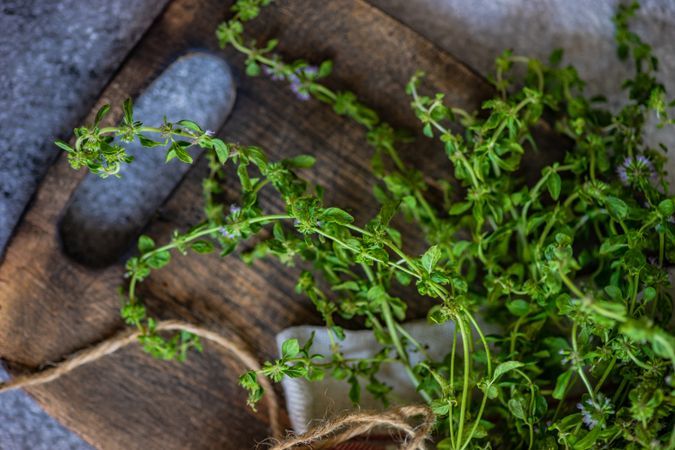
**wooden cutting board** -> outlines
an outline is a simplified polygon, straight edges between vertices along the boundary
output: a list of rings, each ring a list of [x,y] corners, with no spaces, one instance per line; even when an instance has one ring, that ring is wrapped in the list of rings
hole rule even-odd
[[[245,393],[235,383],[243,368],[207,342],[204,354],[192,354],[186,363],[158,362],[134,345],[46,385],[28,390],[47,411],[96,447],[104,449],[174,449],[251,448],[270,434],[264,407],[257,414],[245,407]],[[173,0],[102,93],[87,123],[101,104],[110,103],[115,107],[111,123],[120,118],[119,106],[127,96],[135,97],[178,56],[193,48],[214,50],[231,64],[238,88],[235,109],[218,135],[226,140],[259,145],[267,150],[272,160],[302,153],[317,155],[317,166],[307,176],[327,187],[327,202],[348,209],[361,224],[370,218],[376,205],[370,194],[373,180],[369,174],[370,148],[366,145],[364,130],[317,101],[299,102],[284,83],[244,76],[244,59],[230,50],[218,50],[214,30],[228,12],[229,4],[220,0]],[[118,286],[123,283],[123,261],[96,271],[67,258],[61,250],[59,221],[84,174],[72,171],[62,156],[51,168],[11,242],[0,268],[0,357],[9,362],[12,373],[34,370],[120,331]],[[491,94],[487,83],[456,60],[393,19],[361,0],[278,0],[251,25],[249,34],[261,39],[280,37],[280,51],[286,59],[304,58],[317,63],[327,58],[334,60],[334,73],[327,82],[331,87],[353,90],[393,125],[412,130],[420,130],[403,87],[417,69],[426,71],[429,90],[445,92],[449,103],[472,110]],[[296,273],[268,259],[247,267],[236,257],[190,256],[176,258],[167,268],[153,273],[140,290],[154,316],[189,320],[230,336],[234,333],[261,361],[275,356],[274,334],[287,326],[320,322],[309,301],[293,291]],[[200,160],[143,231],[159,242],[167,242],[173,229],[183,229],[201,220],[201,180],[206,172],[205,161]],[[442,174],[453,173],[439,143],[422,137],[402,150],[403,158],[414,166]],[[264,206],[271,213],[281,206],[272,195],[265,195]],[[237,193],[232,182],[227,195],[235,202]]]

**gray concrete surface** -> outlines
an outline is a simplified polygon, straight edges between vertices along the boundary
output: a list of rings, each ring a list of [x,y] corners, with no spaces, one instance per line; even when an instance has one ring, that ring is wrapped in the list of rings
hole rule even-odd
[[[67,137],[67,132],[89,108],[104,81],[165,0],[44,0],[0,0],[0,63],[0,133],[4,146],[0,154],[0,251],[45,168],[55,154],[50,142],[57,137]],[[491,73],[493,58],[508,46],[521,54],[544,57],[554,48],[565,48],[568,61],[578,66],[580,73],[588,82],[590,92],[607,94],[614,105],[620,104],[620,82],[629,70],[615,59],[611,18],[617,0],[368,0],[406,23],[484,75]],[[54,450],[89,448],[50,420],[22,393],[0,395],[0,447],[4,450],[49,448]],[[644,0],[635,27],[654,47],[661,60],[662,76],[671,93],[675,95],[675,2],[667,0]],[[653,136],[675,148],[674,133]]]
[[[43,411],[40,406],[27,395],[21,391],[12,391],[0,395],[0,450],[88,450],[92,448],[71,431],[62,426]],[[0,380],[5,380],[8,376],[0,365]]]
[[[58,150],[52,143],[55,138],[68,138],[77,123],[90,109],[104,85],[125,56],[163,7],[167,0],[0,0],[0,164],[0,256],[17,221],[39,182]]]

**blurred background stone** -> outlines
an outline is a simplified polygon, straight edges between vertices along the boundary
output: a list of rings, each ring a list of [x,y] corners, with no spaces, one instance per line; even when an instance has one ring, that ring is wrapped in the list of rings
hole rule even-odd
[[[46,414],[34,400],[22,391],[11,391],[0,395],[0,450],[87,450],[92,448],[70,431]],[[8,376],[4,369],[0,365],[0,380],[6,380]]]
[[[162,0],[0,0],[0,137],[0,256],[12,231],[39,182],[59,151],[52,143],[57,138],[69,139],[73,129],[92,107],[100,92],[125,57],[167,2]]]
[[[605,95],[614,110],[623,103],[622,82],[633,73],[633,65],[617,60],[614,39],[614,26],[612,20],[618,5],[633,0],[436,0],[367,0],[372,4],[396,18],[484,76],[490,76],[494,71],[494,60],[506,49],[511,49],[517,54],[546,59],[554,49],[564,49],[563,63],[574,65],[587,85],[588,95]],[[671,0],[640,0],[641,6],[630,27],[654,48],[654,53],[660,60],[660,81],[664,83],[671,98],[675,98],[675,3]],[[652,130],[648,135],[648,142],[652,145],[662,142],[675,150],[675,133],[671,127],[660,131]],[[675,184],[675,157],[669,163],[669,181]]]

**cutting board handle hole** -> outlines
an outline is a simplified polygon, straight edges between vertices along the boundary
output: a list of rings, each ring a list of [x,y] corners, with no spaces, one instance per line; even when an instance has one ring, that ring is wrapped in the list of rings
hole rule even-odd
[[[133,243],[158,209],[169,197],[191,166],[175,160],[165,164],[165,152],[160,148],[144,148],[136,141],[125,146],[135,159],[133,163],[123,168],[121,180],[113,177],[104,179],[92,174],[87,175],[75,191],[59,225],[59,233],[65,254],[79,263],[92,268],[102,268],[119,261],[133,248]],[[170,122],[189,118],[210,130],[220,130],[233,108],[236,94],[233,78],[228,64],[218,56],[203,52],[193,52],[179,58],[170,65],[156,78],[135,102],[134,118],[153,127],[162,123],[164,114]],[[192,146],[189,150],[195,160],[201,149]],[[160,141],[160,135],[149,136]]]

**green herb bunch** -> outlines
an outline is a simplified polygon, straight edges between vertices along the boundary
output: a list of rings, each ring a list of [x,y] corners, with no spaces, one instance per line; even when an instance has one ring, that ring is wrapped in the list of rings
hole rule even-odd
[[[101,176],[116,175],[130,159],[121,144],[137,138],[146,147],[169,146],[167,157],[191,163],[190,146],[207,147],[210,173],[204,184],[206,221],[158,246],[146,235],[139,239],[139,255],[127,261],[129,282],[122,314],[126,321],[143,331],[142,343],[155,357],[184,359],[189,348],[200,346],[197,338],[185,332],[167,339],[157,334],[135,287],[152,273],[170,262],[172,251],[228,254],[264,228],[271,227],[272,235],[241,255],[247,261],[274,256],[284,264],[305,266],[297,282],[297,291],[308,296],[324,319],[333,354],[315,355],[310,342],[285,341],[280,359],[266,362],[259,373],[248,372],[239,379],[253,407],[264,394],[257,377],[264,376],[278,382],[285,376],[319,380],[328,375],[351,384],[350,398],[358,404],[361,385],[386,404],[390,387],[378,380],[379,367],[395,361],[404,365],[412,383],[437,416],[436,435],[438,449],[505,448],[554,449],[628,448],[675,449],[675,380],[675,338],[671,332],[672,303],[668,267],[675,262],[675,201],[664,178],[665,149],[651,149],[643,139],[648,120],[656,115],[660,127],[671,123],[665,89],[656,79],[657,61],[648,45],[627,27],[638,5],[621,6],[615,18],[619,58],[633,60],[635,75],[624,84],[629,100],[616,114],[603,107],[604,99],[584,97],[584,84],[573,67],[561,65],[562,52],[554,52],[547,63],[506,52],[496,60],[495,95],[477,114],[446,105],[443,94],[424,94],[424,74],[416,73],[406,88],[425,136],[441,139],[455,178],[433,183],[444,188],[444,204],[427,200],[429,188],[420,172],[402,160],[396,149],[403,136],[349,91],[333,91],[320,82],[332,72],[330,61],[314,67],[305,61],[284,62],[273,39],[261,46],[244,38],[244,25],[257,17],[270,0],[238,0],[232,17],[216,30],[221,46],[231,45],[246,56],[247,74],[289,83],[301,101],[315,98],[363,126],[373,151],[374,193],[382,208],[372,217],[357,220],[344,210],[324,203],[323,189],[304,180],[297,173],[314,165],[314,157],[302,155],[272,163],[258,147],[223,142],[189,120],[150,128],[134,120],[131,102],[124,103],[124,119],[120,127],[97,127],[107,108],[102,109],[92,127],[77,128],[75,147],[62,143],[74,168],[85,167]],[[395,296],[398,286],[414,285],[420,295],[436,301],[427,314],[431,324],[454,323],[454,332],[444,359],[411,363],[410,352],[427,352],[402,326],[409,301]],[[563,152],[533,183],[525,178],[520,163],[526,153],[537,155],[536,129],[545,127],[558,131]],[[337,319],[360,319],[372,331],[383,350],[368,359],[349,359],[340,352],[345,333]],[[399,214],[419,225],[429,249],[421,255],[409,254],[391,220]],[[240,203],[228,207],[218,202],[227,163],[235,166],[241,189]],[[285,210],[268,213],[258,203],[261,189],[274,189],[285,204]],[[493,319],[501,325],[501,333],[485,335],[480,324]]]

